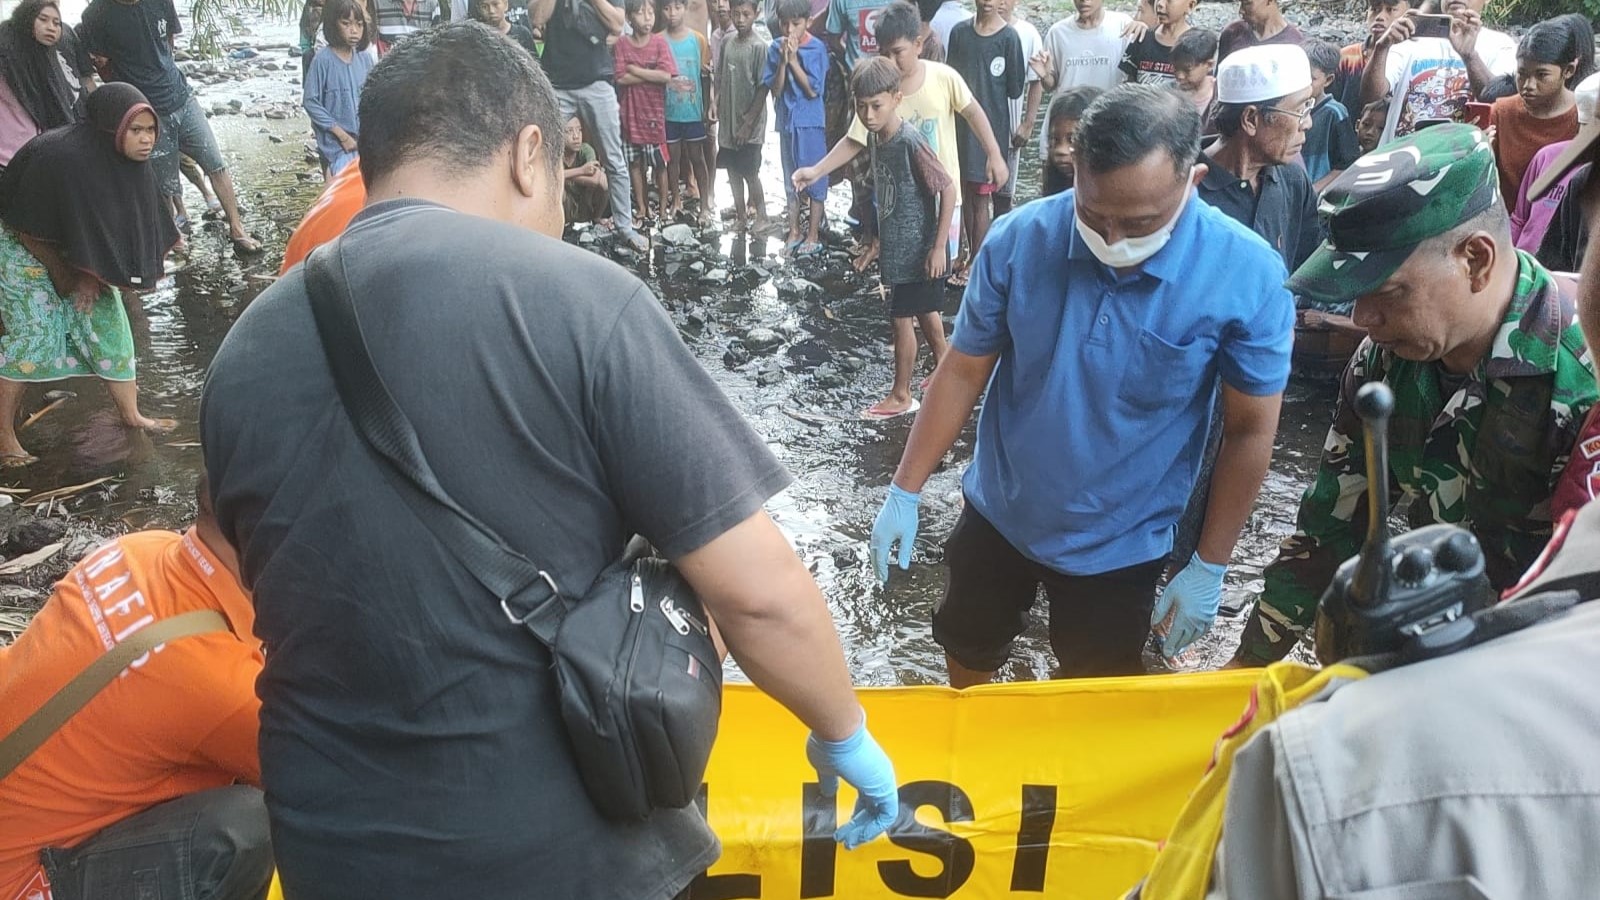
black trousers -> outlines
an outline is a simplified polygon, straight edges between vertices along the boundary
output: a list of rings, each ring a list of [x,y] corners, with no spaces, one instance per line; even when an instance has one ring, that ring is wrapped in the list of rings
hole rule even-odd
[[[164,803],[110,826],[72,849],[49,848],[40,854],[55,900],[250,900],[265,898],[274,869],[266,809],[261,791],[247,786],[230,786],[197,793]]]
[[[1049,635],[1058,663],[1057,678],[1144,674],[1142,651],[1148,637],[1157,581],[1167,561],[1165,557],[1102,573],[1070,576],[1039,564],[1019,552],[968,501],[944,548],[948,577],[946,594],[933,615],[933,637],[959,665],[977,671],[995,671],[1005,663],[1015,639],[1023,633],[1041,584],[1049,601]]]

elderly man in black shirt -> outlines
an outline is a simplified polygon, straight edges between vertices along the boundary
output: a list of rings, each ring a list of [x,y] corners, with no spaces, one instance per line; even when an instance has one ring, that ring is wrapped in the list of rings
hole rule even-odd
[[[1266,44],[1237,51],[1221,62],[1217,75],[1218,110],[1215,121],[1221,137],[1203,150],[1200,162],[1209,169],[1199,186],[1200,198],[1259,234],[1281,255],[1288,271],[1293,271],[1311,254],[1319,241],[1315,192],[1305,169],[1295,161],[1311,123],[1311,86],[1309,61],[1299,45]]]
[[[790,478],[693,357],[647,286],[607,260],[562,243],[562,123],[551,86],[526,50],[477,23],[455,23],[409,37],[374,68],[361,94],[361,163],[369,200],[341,238],[342,270],[373,362],[447,494],[510,546],[536,561],[569,596],[580,597],[635,532],[660,548],[699,594],[745,673],[813,730],[807,751],[828,786],[844,778],[866,799],[840,836],[847,846],[879,834],[898,811],[894,770],[867,731],[827,608],[812,579],[762,507]],[[718,857],[718,843],[694,804],[625,823],[603,818],[585,791],[559,707],[549,651],[504,614],[498,601],[432,533],[356,430],[338,395],[311,310],[304,267],[293,268],[249,306],[218,351],[202,400],[201,421],[218,522],[239,555],[257,609],[256,632],[270,649],[260,681],[260,753],[275,852],[286,896],[304,900],[411,898],[665,900]]]

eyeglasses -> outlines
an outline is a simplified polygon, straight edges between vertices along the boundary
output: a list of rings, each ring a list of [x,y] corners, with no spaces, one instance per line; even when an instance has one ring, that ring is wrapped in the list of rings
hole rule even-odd
[[[1308,100],[1299,110],[1288,110],[1273,106],[1265,106],[1259,107],[1265,112],[1276,113],[1294,118],[1298,120],[1303,121],[1309,118],[1316,103]]]

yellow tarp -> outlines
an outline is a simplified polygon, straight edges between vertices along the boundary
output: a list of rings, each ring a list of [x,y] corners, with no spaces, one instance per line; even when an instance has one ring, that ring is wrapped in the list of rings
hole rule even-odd
[[[753,688],[730,685],[704,795],[708,819],[723,841],[723,858],[693,890],[695,900],[795,898],[989,897],[1115,898],[1143,876],[1185,799],[1204,773],[1219,735],[1240,718],[1258,671],[997,685],[960,692],[934,687],[860,689],[872,730],[895,762],[905,804],[915,805],[914,821],[906,811],[891,836],[852,852],[835,847],[830,836],[837,817],[848,817],[855,793],[843,787],[835,808],[819,800],[804,754],[805,729],[774,702]]]

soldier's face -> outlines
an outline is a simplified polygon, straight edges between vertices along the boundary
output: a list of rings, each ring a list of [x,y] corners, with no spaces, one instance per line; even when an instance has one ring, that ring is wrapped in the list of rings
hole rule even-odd
[[[1371,340],[1404,359],[1419,362],[1435,361],[1481,338],[1484,329],[1496,327],[1502,307],[1486,297],[1496,256],[1495,240],[1485,232],[1477,232],[1447,248],[1434,240],[1423,243],[1397,271],[1374,291],[1357,299],[1351,316],[1355,324],[1367,330]]]

